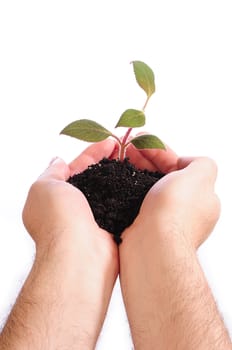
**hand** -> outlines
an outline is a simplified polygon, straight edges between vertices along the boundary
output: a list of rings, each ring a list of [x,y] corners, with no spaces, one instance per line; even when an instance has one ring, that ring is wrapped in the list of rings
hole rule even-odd
[[[179,158],[167,147],[167,151],[155,150],[148,150],[138,151],[132,146],[127,150],[131,161],[139,168],[149,167],[150,170],[163,172],[167,174],[153,186],[145,197],[138,215],[133,224],[123,232],[123,242],[119,248],[120,260],[120,281],[122,289],[122,293],[134,343],[136,349],[168,349],[175,348],[178,343],[178,349],[231,349],[231,341],[219,313],[196,254],[196,248],[206,239],[213,228],[219,216],[220,207],[218,199],[214,192],[214,184],[217,174],[215,163],[210,159],[204,157],[194,158]]]
[[[194,248],[198,248],[201,243],[206,239],[212,230],[218,219],[220,211],[220,206],[218,198],[214,192],[214,184],[216,179],[217,171],[214,161],[206,157],[192,158],[179,158],[168,146],[166,151],[160,150],[146,150],[138,151],[132,145],[128,150],[128,154],[132,162],[138,167],[142,168],[146,167],[154,171],[158,170],[168,174],[153,186],[146,196],[141,207],[140,213],[131,227],[130,231],[134,230],[143,232],[152,231],[154,227],[159,228],[163,232],[168,232],[169,235],[174,234],[182,235],[191,243]]]
[[[98,162],[101,158],[109,156],[114,148],[114,142],[107,140],[88,148],[75,160],[68,166],[62,159],[55,159],[35,183],[31,187],[23,212],[23,219],[25,226],[36,243],[36,254],[33,266],[8,320],[0,340],[0,346],[6,344],[8,349],[23,349],[27,348],[40,349],[51,348],[58,349],[69,349],[75,347],[79,349],[94,349],[96,344],[107,310],[119,268],[117,247],[108,233],[98,227],[85,197],[79,190],[66,181],[71,175],[86,168],[89,164]]]
[[[109,252],[116,260],[117,254],[117,249],[110,235],[96,224],[92,212],[84,195],[78,189],[66,182],[69,177],[86,169],[88,165],[99,162],[103,157],[108,157],[113,152],[115,144],[112,140],[107,140],[90,146],[68,166],[65,162],[60,159],[55,159],[45,171],[31,187],[23,212],[23,219],[25,226],[36,243],[37,247],[48,246],[53,242],[60,241],[72,245],[74,241],[76,247],[85,245],[91,249],[96,250],[96,245],[99,249]]]
[[[136,166],[137,168],[142,170],[146,169],[150,171],[159,171],[165,173],[167,173],[173,170],[177,170],[178,155],[166,145],[166,150],[156,149],[151,149],[139,150],[135,148],[131,143],[126,150],[126,157],[128,157],[130,162]],[[110,157],[111,159],[118,158],[118,145],[116,144],[114,149]],[[138,133],[137,137],[138,136],[145,133]]]

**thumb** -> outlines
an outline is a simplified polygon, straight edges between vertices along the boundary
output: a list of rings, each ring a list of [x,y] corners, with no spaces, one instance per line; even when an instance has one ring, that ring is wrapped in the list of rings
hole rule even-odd
[[[70,170],[67,164],[61,158],[57,157],[56,157],[51,160],[47,169],[40,175],[39,179],[46,179],[51,180],[53,179],[57,180],[66,181],[70,176]]]
[[[217,177],[217,166],[214,160],[208,157],[205,157],[201,156],[203,157],[184,158],[180,158],[178,162],[179,169],[182,169],[187,172],[189,176],[192,176],[198,180],[201,179],[201,180],[214,185],[215,182]]]

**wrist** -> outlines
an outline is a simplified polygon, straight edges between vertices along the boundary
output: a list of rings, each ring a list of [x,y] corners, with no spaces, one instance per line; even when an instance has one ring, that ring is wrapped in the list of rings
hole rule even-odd
[[[71,265],[74,268],[80,265],[86,266],[91,266],[92,270],[101,271],[105,276],[109,273],[116,277],[118,273],[118,250],[116,244],[112,241],[112,237],[106,232],[99,229],[90,231],[82,231],[73,229],[71,230],[64,230],[61,232],[55,232],[54,234],[50,234],[50,239],[36,244],[36,262],[40,263],[44,261],[48,262],[57,262],[67,267]]]
[[[123,242],[121,248],[131,245],[130,249],[135,249],[139,246],[139,249],[153,249],[158,252],[163,251],[184,251],[188,250],[195,254],[196,248],[190,237],[192,237],[192,232],[188,231],[179,225],[173,220],[172,222],[158,217],[156,221],[154,218],[143,221],[145,222],[140,222],[140,218],[136,221],[127,229],[125,231],[123,235]]]

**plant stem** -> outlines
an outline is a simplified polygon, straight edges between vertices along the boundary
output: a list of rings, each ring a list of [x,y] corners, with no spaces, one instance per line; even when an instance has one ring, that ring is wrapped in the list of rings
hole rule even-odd
[[[130,133],[131,133],[132,129],[133,128],[128,128],[127,132],[126,133],[123,138],[122,143],[122,145],[126,145],[125,144],[128,138]]]
[[[126,142],[128,138],[130,133],[131,133],[132,129],[133,128],[128,128],[128,129],[122,140],[121,145],[120,143],[119,156],[119,160],[122,161],[123,161],[125,157],[126,143]]]
[[[122,142],[116,135],[112,134],[111,133],[111,137],[115,138],[117,140],[119,147],[118,158],[120,161],[124,161],[123,160],[125,156],[125,144],[126,140],[125,137],[126,135],[124,137]],[[127,130],[128,136],[129,134]],[[124,141],[124,145],[123,142],[123,140]],[[125,142],[124,140],[125,139]]]
[[[147,96],[147,98],[144,105],[142,109],[142,111],[144,111],[146,107],[149,100],[150,96]]]
[[[116,139],[119,145],[121,146],[122,142],[121,141],[116,135],[112,134],[110,136]]]
[[[125,150],[127,147],[131,142],[134,138],[133,138],[125,144],[124,146]]]
[[[127,142],[129,136],[132,130],[132,128],[128,128],[128,129],[121,142],[115,135],[111,135],[116,138],[119,144],[119,160],[122,161],[124,160],[125,156],[126,147],[129,145],[130,141]],[[147,98],[144,105],[142,109],[142,111],[144,111],[146,107],[149,100],[150,96],[147,96]]]
[[[125,156],[125,146],[121,144],[120,146],[119,153],[119,160],[122,162],[124,160]]]

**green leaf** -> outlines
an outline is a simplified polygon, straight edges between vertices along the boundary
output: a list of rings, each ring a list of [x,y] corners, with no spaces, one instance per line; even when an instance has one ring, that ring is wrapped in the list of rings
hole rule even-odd
[[[117,127],[121,126],[122,127],[130,127],[128,128],[140,127],[144,125],[145,123],[145,115],[143,112],[143,111],[132,109],[127,109],[121,116],[116,126]]]
[[[74,137],[78,139],[83,140],[89,142],[96,142],[101,141],[112,135],[112,133],[99,124],[94,121],[85,119],[81,119],[73,122],[66,126],[60,133],[66,135]]]
[[[146,93],[148,97],[149,98],[155,91],[155,79],[154,74],[152,70],[148,65],[141,61],[133,61],[133,67],[137,83]]]
[[[132,139],[130,142],[137,148],[140,149],[163,149],[165,150],[166,148],[163,142],[157,137],[153,135],[149,134],[144,134],[146,135],[141,135]]]

